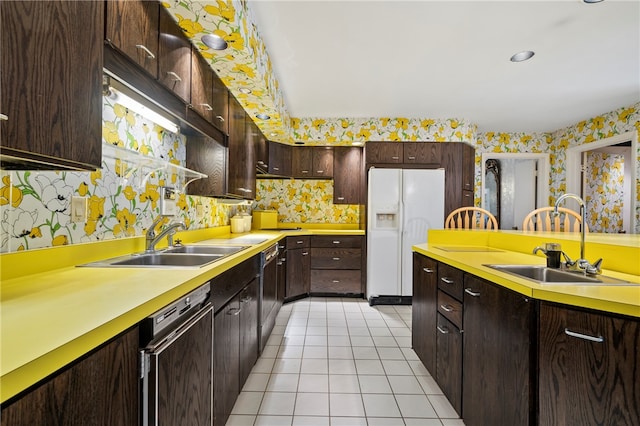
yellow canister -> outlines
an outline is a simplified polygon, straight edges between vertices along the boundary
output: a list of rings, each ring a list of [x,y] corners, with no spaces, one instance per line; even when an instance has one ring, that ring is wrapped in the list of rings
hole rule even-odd
[[[253,229],[270,229],[277,228],[278,224],[277,219],[277,210],[253,210],[252,214],[253,218]]]

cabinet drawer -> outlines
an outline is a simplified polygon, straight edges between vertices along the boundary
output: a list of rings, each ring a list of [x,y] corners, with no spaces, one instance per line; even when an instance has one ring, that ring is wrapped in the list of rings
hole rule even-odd
[[[460,329],[462,329],[463,307],[462,303],[452,297],[439,289],[438,294],[438,312],[440,313]]]
[[[310,247],[310,236],[300,236],[298,237],[287,237],[286,246],[287,249],[306,248]]]
[[[362,248],[362,236],[311,236],[311,247],[318,248]]]
[[[445,264],[438,264],[438,288],[459,300],[463,300],[463,279],[464,275],[462,271]]]
[[[361,249],[343,249],[321,248],[311,248],[311,269],[361,269]]]
[[[316,269],[311,271],[311,292],[318,293],[361,293],[361,270],[338,270]]]

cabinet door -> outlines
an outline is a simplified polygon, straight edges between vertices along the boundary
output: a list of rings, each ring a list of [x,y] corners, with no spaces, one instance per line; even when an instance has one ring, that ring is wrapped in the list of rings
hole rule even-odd
[[[640,425],[640,358],[637,353],[640,346],[640,320],[616,317],[607,314],[587,312],[541,302],[539,326],[539,425],[563,424],[568,426],[597,425]]]
[[[396,142],[366,142],[365,148],[366,164],[372,164],[381,163],[398,164],[403,162],[403,144]]]
[[[312,171],[313,169],[313,154],[312,147],[296,147],[292,149],[292,162],[291,166],[292,170],[292,176],[300,178],[307,178],[312,177],[313,173]]]
[[[436,352],[437,286],[437,262],[434,260],[414,252],[413,257],[413,286],[412,309],[412,345],[414,350],[425,366],[434,377],[436,374]]]
[[[278,306],[281,306],[284,301],[286,293],[287,273],[287,255],[286,244],[284,240],[282,240],[278,243],[279,245],[279,251],[277,263],[277,298]]]
[[[240,392],[240,342],[239,338],[240,330],[240,305],[239,298],[235,297],[220,311],[214,316],[214,425],[225,425]]]
[[[249,166],[254,167],[253,161],[249,163],[246,155],[247,151],[246,144],[246,128],[245,123],[246,113],[235,97],[230,96],[229,101],[229,120],[228,161],[228,192],[243,197],[247,197],[247,189],[245,183],[246,170]]]
[[[286,299],[308,294],[310,291],[310,254],[308,248],[303,248],[301,249],[288,249],[286,262],[287,266],[286,293]]]
[[[313,177],[320,177],[329,178],[333,177],[333,158],[334,160],[333,151],[333,147],[312,147],[312,173]]]
[[[359,204],[363,202],[360,197],[363,178],[363,170],[361,162],[362,158],[362,149],[358,147],[335,147],[333,159],[334,163],[333,173],[334,179],[334,189],[333,204]]]
[[[45,164],[33,166],[39,168],[61,167],[92,170],[101,167],[102,70],[103,66],[104,3],[98,2],[1,1],[0,6],[0,112],[8,118],[0,120],[0,141],[3,155],[31,160]]]
[[[159,43],[158,74],[159,82],[169,89],[187,104],[190,102],[191,80],[191,66],[192,59],[191,46],[190,42],[165,8],[161,6],[160,11]]]
[[[463,409],[465,425],[471,426],[498,425],[528,425],[534,422],[534,407],[531,403],[534,386],[533,369],[530,365],[531,339],[536,338],[533,323],[533,302],[522,295],[492,284],[466,273],[464,302]]]
[[[445,317],[438,313],[437,316],[437,338],[436,381],[447,398],[457,413],[462,415],[462,350],[463,340],[461,331],[452,323],[448,321]]]
[[[268,142],[262,133],[258,128],[258,136],[255,138],[254,145],[256,168],[262,171],[268,172],[269,168],[269,162],[270,160],[269,155]]]
[[[190,92],[191,102],[191,108],[199,114],[210,123],[214,123],[213,108],[213,93],[212,89],[213,83],[213,72],[198,52],[198,48],[192,47],[191,61],[192,73],[192,80]]]
[[[245,122],[245,132],[244,155],[245,166],[242,170],[238,170],[245,189],[245,194],[244,198],[253,199],[255,198],[256,188],[256,150],[257,142],[262,135],[261,131],[247,114]]]
[[[269,173],[284,176],[292,176],[292,146],[274,142],[268,142],[269,154]]]
[[[107,17],[106,22],[106,38],[111,44],[144,69],[156,79],[158,71],[158,55],[159,39],[158,35],[159,25],[159,2],[151,0],[146,1],[140,0],[111,0],[106,2]],[[67,34],[74,34],[74,38],[78,38],[80,34],[69,32]],[[86,26],[88,22],[78,22]]]
[[[440,165],[441,155],[441,143],[435,142],[414,142],[412,143],[405,143],[403,146],[403,161],[407,164],[428,164],[434,166]]]
[[[474,191],[475,171],[475,151],[473,147],[466,144],[462,144],[462,154],[463,158],[462,165],[462,189],[466,191]]]
[[[138,355],[139,337],[138,328],[136,327],[114,339],[52,378],[41,384],[25,395],[13,402],[3,404],[0,422],[3,426],[18,425],[137,425],[139,417],[138,401],[139,359]]]
[[[187,192],[192,195],[211,196],[223,196],[226,192],[226,164],[227,150],[222,143],[204,135],[197,134],[189,136],[186,149],[187,159],[187,167],[194,170],[207,174],[207,178],[195,180],[187,186]]]
[[[213,119],[212,124],[215,126],[225,134],[228,135],[228,117],[229,113],[228,109],[229,99],[229,93],[227,88],[219,77],[212,71],[211,75],[212,77],[212,111]]]
[[[258,289],[259,281],[255,279],[247,285],[239,295],[241,312],[240,313],[240,380],[240,387],[244,384],[248,377],[250,372],[257,360],[258,356]]]

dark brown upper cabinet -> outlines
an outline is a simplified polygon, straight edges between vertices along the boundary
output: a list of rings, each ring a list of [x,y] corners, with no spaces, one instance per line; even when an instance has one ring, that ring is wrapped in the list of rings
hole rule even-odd
[[[101,167],[102,70],[103,66],[102,51],[104,32],[104,3],[98,2],[1,1],[0,6],[0,113],[0,142],[3,168],[42,169],[66,168],[92,170]]]
[[[363,202],[361,189],[363,182],[362,149],[358,147],[335,147],[333,155],[334,194],[333,199],[333,204],[360,204]]]
[[[191,183],[187,187],[187,192],[192,195],[211,196],[224,196],[227,191],[227,169],[226,165],[227,157],[227,148],[221,143],[212,138],[198,133],[188,137],[187,148],[187,167],[194,170],[207,174],[208,178],[198,179]]]
[[[441,143],[425,142],[412,142],[403,144],[403,162],[406,164],[428,164],[439,165],[441,156]]]
[[[216,74],[215,72],[212,72],[212,110],[212,124],[225,134],[228,134],[228,113],[229,93],[227,88],[222,81]]]
[[[126,0],[111,0],[106,2],[107,18],[106,23],[106,38],[109,43],[147,71],[153,78],[158,78],[159,33],[159,20],[160,4],[156,1]],[[81,24],[88,25],[87,21]],[[75,39],[76,34],[68,32],[68,34],[74,34]]]
[[[287,177],[292,175],[292,146],[275,142],[269,142],[268,146],[269,152],[269,173]]]
[[[398,164],[403,162],[403,143],[393,142],[366,142],[365,148],[366,164]]]
[[[238,101],[232,96],[230,96],[229,126],[228,153],[228,193],[243,198],[250,199],[254,199],[256,186],[255,153],[255,139],[259,133],[259,129],[247,115]]]
[[[292,173],[293,177],[302,178],[329,178],[333,177],[333,147],[294,147],[292,151]]]
[[[191,93],[191,43],[165,8],[161,6],[160,11],[159,54],[158,67],[158,78],[161,84],[168,88],[186,103],[190,103]]]
[[[213,121],[213,93],[212,89],[213,81],[213,72],[199,53],[197,48],[193,47],[191,56],[192,60],[191,108],[212,124]]]

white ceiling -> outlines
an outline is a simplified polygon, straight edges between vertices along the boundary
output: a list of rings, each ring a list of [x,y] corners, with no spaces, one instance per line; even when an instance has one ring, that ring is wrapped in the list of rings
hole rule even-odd
[[[530,1],[519,0],[505,1],[410,1],[252,0],[250,5],[259,33],[265,44],[291,117],[369,117],[458,118],[477,124],[479,131],[528,132],[553,131],[618,108],[632,105],[640,101],[640,0],[610,0],[590,5],[578,0]],[[510,63],[511,55],[522,50],[533,50],[536,54],[529,62]]]

